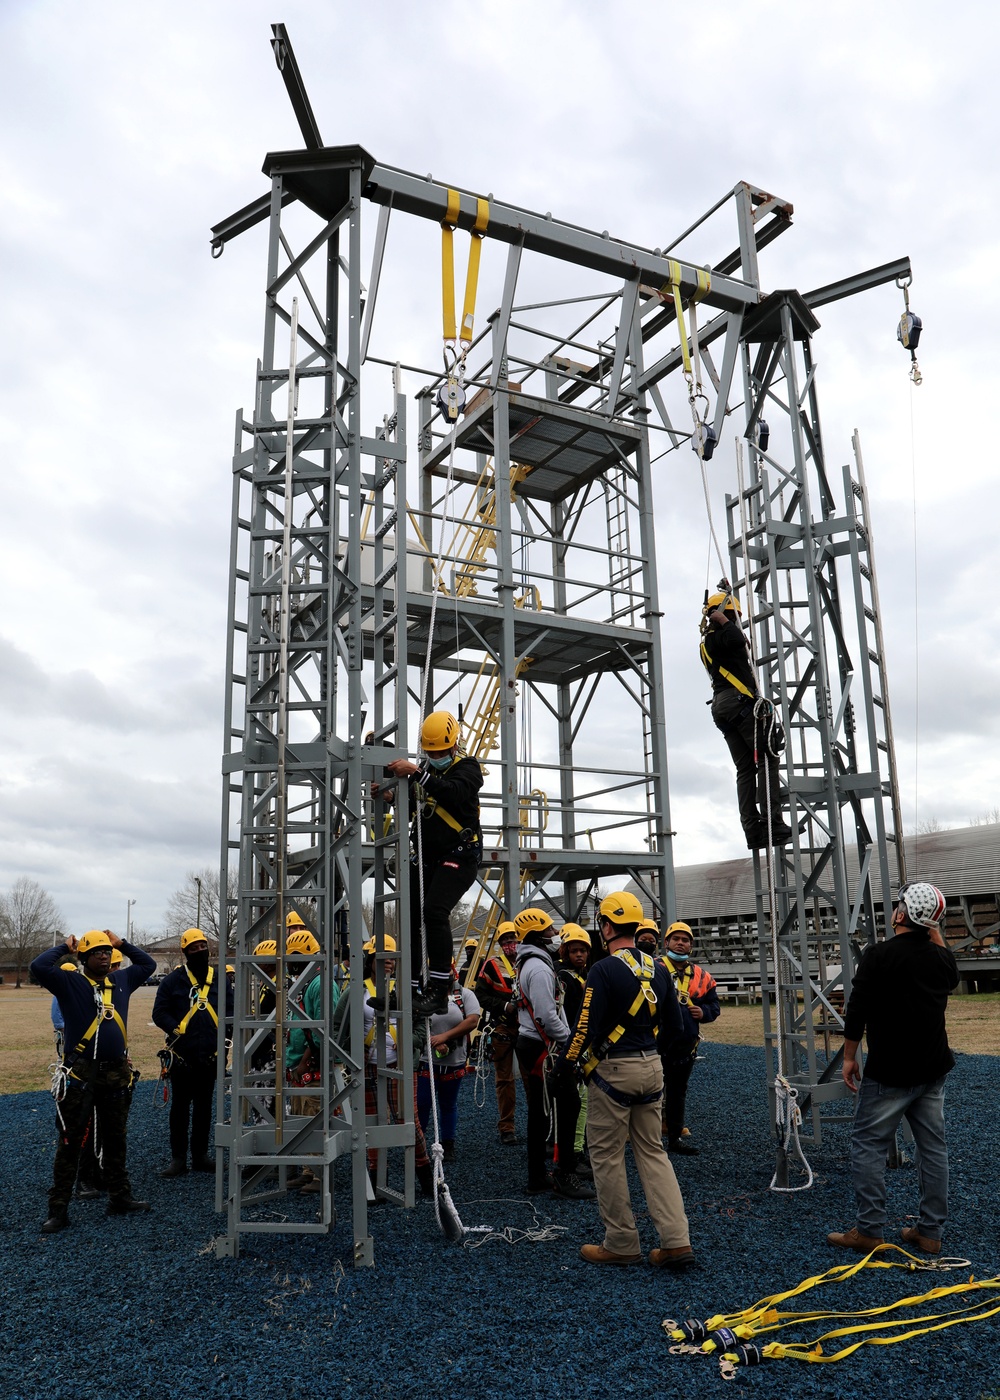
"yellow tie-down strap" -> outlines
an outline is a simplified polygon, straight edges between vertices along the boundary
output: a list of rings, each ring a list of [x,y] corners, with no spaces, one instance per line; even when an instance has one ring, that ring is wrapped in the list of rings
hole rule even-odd
[[[453,342],[458,338],[467,345],[472,342],[482,241],[489,223],[489,202],[477,196],[477,214],[472,228],[460,336],[456,319],[454,259],[454,243],[453,236],[460,210],[460,197],[457,191],[448,189],[445,218],[442,222],[442,278],[443,338],[445,342]]]
[[[192,988],[197,990],[197,995],[186,1014],[178,1025],[175,1036],[179,1037],[184,1034],[193,1016],[200,1011],[208,1011],[214,1023],[218,1028],[218,1016],[208,1000],[208,996],[214,975],[214,968],[210,966],[205,984],[199,988],[197,980],[191,972],[190,968],[186,969]]]

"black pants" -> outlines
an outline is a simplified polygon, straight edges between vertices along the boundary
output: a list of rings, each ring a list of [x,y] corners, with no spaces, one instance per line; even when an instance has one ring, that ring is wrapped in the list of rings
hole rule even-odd
[[[765,746],[753,713],[753,702],[731,687],[715,694],[712,703],[712,718],[723,733],[736,768],[738,806],[743,830],[749,839],[756,837],[767,818],[769,787],[771,820],[775,827],[782,825],[780,784],[777,758],[767,753],[767,763],[756,761],[755,752],[764,760]]]
[[[673,1062],[663,1061],[664,1092],[662,1114],[664,1131],[670,1142],[679,1140],[684,1126],[687,1085],[696,1059],[693,1054],[682,1060]]]
[[[448,856],[441,860],[424,863],[423,921],[426,937],[428,966],[431,973],[444,976],[450,973],[453,956],[453,941],[450,917],[453,909],[475,881],[479,865],[479,852],[464,852],[457,856]],[[420,868],[414,860],[411,864],[410,889],[411,958],[412,977],[416,981],[422,980],[422,944],[421,939]]]
[[[131,1190],[126,1164],[127,1122],[131,1099],[131,1071],[125,1058],[113,1061],[78,1060],[68,1078],[65,1096],[58,1106],[59,1133],[49,1200],[50,1212],[67,1210],[80,1164],[81,1152],[95,1116],[105,1184],[112,1202],[130,1198]]]
[[[516,1054],[525,1091],[527,1106],[527,1149],[529,1186],[543,1186],[546,1178],[545,1162],[549,1122],[544,1100],[544,1088],[541,1069],[546,1050],[538,1038],[519,1034],[516,1045]],[[574,1172],[578,1160],[575,1148],[576,1127],[580,1109],[580,1098],[576,1084],[571,1080],[563,1084],[552,1096],[555,1106],[558,1155],[558,1169],[562,1172]]]
[[[212,1119],[213,1098],[216,1082],[216,1061],[199,1065],[187,1065],[175,1059],[170,1071],[171,1101],[169,1117],[170,1150],[172,1158],[185,1161],[187,1156],[189,1125],[192,1162],[199,1163],[208,1156]]]

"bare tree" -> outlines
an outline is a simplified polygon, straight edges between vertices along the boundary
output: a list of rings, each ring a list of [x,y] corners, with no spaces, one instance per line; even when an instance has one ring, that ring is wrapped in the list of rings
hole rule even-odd
[[[9,892],[0,896],[0,947],[16,968],[16,988],[22,985],[22,972],[38,953],[53,944],[62,922],[62,917],[53,899],[43,887],[29,877],[21,876],[14,883]]]
[[[236,922],[237,871],[233,868],[228,870],[226,906],[220,923],[220,875],[218,869],[207,867],[200,870],[189,872],[183,885],[169,897],[163,922],[164,936],[176,938],[188,927],[198,927],[228,948],[231,944]]]
[[[972,817],[969,824],[972,826],[978,826],[1000,824],[1000,806],[995,805],[985,812]]]

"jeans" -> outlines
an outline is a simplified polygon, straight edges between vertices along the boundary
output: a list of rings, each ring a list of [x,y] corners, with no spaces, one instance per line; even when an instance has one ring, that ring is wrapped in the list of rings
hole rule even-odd
[[[864,1234],[881,1238],[886,1220],[885,1174],[887,1154],[900,1121],[905,1116],[912,1130],[916,1145],[916,1163],[920,1195],[918,1233],[930,1239],[940,1239],[947,1216],[948,1163],[944,1124],[945,1077],[931,1083],[901,1088],[882,1084],[870,1078],[862,1079],[851,1141],[851,1172],[857,1200],[857,1228]]]

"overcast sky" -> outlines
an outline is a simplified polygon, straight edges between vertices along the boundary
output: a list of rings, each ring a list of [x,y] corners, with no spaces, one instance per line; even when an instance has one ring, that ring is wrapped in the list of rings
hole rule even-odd
[[[4,0],[0,234],[3,506],[0,690],[6,751],[0,773],[0,889],[25,873],[51,890],[74,933],[93,925],[122,929],[129,897],[137,923],[152,932],[186,871],[217,862],[232,414],[251,399],[262,324],[263,234],[257,230],[210,259],[208,227],[265,190],[263,154],[302,144],[269,45],[271,20],[286,22],[327,144],[361,143],[379,159],[652,246],[664,244],[741,178],[794,202],[795,226],[761,256],[764,286],[810,288],[908,253],[914,262],[913,307],[924,318],[923,387],[912,391],[895,333],[902,297],[892,285],[822,310],[815,347],[828,459],[847,461],[853,427],[862,431],[876,534],[906,820],[959,825],[1000,801],[1000,632],[996,604],[997,437],[993,423],[997,331],[996,7],[981,4],[861,3],[626,3],[573,0],[463,4],[233,0],[204,4]],[[705,683],[695,656],[707,537],[692,460],[674,463],[657,501],[677,862],[741,854],[731,766],[704,707]],[[437,322],[421,323],[419,289],[400,310],[399,343],[434,363]],[[717,500],[733,485],[717,474]]]

